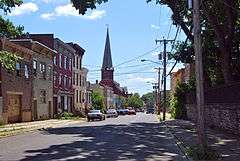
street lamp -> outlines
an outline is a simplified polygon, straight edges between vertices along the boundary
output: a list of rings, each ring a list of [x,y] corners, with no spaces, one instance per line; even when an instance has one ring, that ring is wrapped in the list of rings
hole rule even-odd
[[[146,59],[142,59],[141,62],[146,62],[146,61],[154,63],[160,65],[161,65],[163,64],[155,61],[154,61]]]

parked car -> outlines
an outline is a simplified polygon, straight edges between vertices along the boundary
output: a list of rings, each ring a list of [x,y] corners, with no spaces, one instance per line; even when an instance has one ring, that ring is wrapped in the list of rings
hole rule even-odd
[[[113,109],[108,109],[106,112],[107,117],[118,117],[118,113],[117,110]]]
[[[117,109],[118,116],[119,115],[127,115],[128,113],[128,109]]]
[[[128,111],[128,115],[136,115],[136,111],[133,109],[129,110]]]
[[[90,110],[90,111],[87,115],[87,120],[90,121],[92,120],[93,121],[96,119],[101,120],[105,120],[105,115],[99,110]]]
[[[123,111],[124,115],[128,115],[129,109],[123,109]]]
[[[146,112],[146,114],[154,114],[155,110],[156,109],[150,108],[148,108]]]

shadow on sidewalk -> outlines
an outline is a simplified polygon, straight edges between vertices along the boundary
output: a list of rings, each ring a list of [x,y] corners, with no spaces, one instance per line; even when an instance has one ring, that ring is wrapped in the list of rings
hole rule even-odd
[[[166,127],[158,123],[135,123],[137,124],[123,125],[116,125],[94,126],[79,126],[62,128],[52,129],[46,130],[42,132],[45,135],[63,135],[63,140],[66,135],[76,137],[76,141],[70,143],[58,145],[53,145],[47,148],[34,150],[25,151],[26,157],[21,161],[37,161],[62,160],[75,161],[79,160],[98,161],[105,160],[103,161],[130,160],[144,161],[147,160],[157,160],[170,161],[174,160],[179,161],[184,160],[181,154],[172,137],[166,131]]]
[[[239,136],[230,134],[218,129],[208,128],[207,131],[208,140],[209,146],[213,147],[213,148],[223,157],[218,160],[231,161],[240,161],[240,138]],[[166,121],[166,124],[174,135],[180,140],[184,143],[185,146],[193,146],[197,144],[197,133],[195,124],[189,121],[179,120],[169,120],[171,121]]]

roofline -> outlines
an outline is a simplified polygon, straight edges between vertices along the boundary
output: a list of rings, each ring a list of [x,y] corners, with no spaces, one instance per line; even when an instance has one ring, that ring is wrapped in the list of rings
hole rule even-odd
[[[57,53],[57,51],[52,49],[41,43],[37,41],[35,41],[31,39],[12,39],[8,41],[15,42],[25,42],[23,41],[27,42],[27,41],[34,44],[37,44],[43,47],[48,49],[49,50],[54,53]]]

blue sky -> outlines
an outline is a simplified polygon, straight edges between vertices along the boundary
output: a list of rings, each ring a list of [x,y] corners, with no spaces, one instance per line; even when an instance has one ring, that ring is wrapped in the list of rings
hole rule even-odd
[[[115,67],[115,80],[119,82],[122,86],[127,86],[130,92],[138,92],[141,94],[152,91],[152,86],[149,82],[156,82],[157,74],[153,68],[158,66],[157,64],[149,63],[142,63],[140,59],[148,59],[157,61],[157,57],[156,52],[159,52],[163,50],[163,46],[160,44],[158,49],[145,55],[145,56],[135,59],[137,57],[156,48],[155,39],[158,38],[168,37],[171,24],[171,11],[165,6],[160,6],[153,3],[148,4],[143,0],[129,0],[125,2],[118,0],[109,0],[109,2],[97,7],[97,9],[93,11],[89,11],[85,16],[81,16],[71,7],[70,0],[25,0],[23,5],[13,10],[11,14],[6,17],[10,18],[17,26],[19,24],[24,25],[26,32],[35,33],[53,33],[59,38],[66,42],[76,42],[86,50],[83,61],[83,63],[89,70],[88,78],[91,82],[95,82],[96,79],[100,80],[100,74],[99,70],[102,63],[106,34],[106,24],[109,24],[113,63]],[[176,32],[176,27],[172,26],[169,38],[173,39]],[[184,35],[181,31],[177,39],[180,40],[184,39]],[[134,59],[134,60],[124,64],[121,63]],[[168,67],[171,68],[171,63]],[[171,45],[169,45],[170,50]]]

